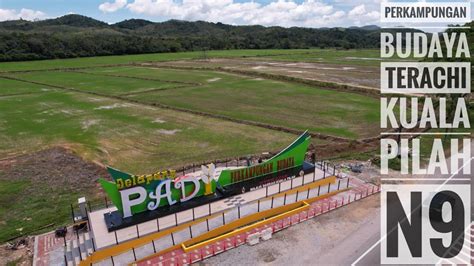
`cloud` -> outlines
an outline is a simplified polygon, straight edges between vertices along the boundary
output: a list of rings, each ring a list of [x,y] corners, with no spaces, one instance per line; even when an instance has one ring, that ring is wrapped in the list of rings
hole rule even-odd
[[[362,4],[360,5],[359,5],[355,7],[348,13],[350,17],[351,16],[353,17],[356,16],[360,16],[366,14],[366,11],[365,6],[366,5]]]
[[[378,5],[371,4],[372,10],[368,10],[364,4],[355,7],[347,6],[347,1],[343,7],[337,5],[339,0],[334,0],[332,4],[322,0],[276,0],[265,2],[250,0],[140,0],[132,0],[127,5],[127,0],[115,0],[115,2],[107,2],[100,5],[99,9],[105,12],[114,12],[122,8],[126,8],[135,14],[157,17],[161,19],[176,19],[192,21],[200,20],[238,25],[251,25],[280,26],[288,27],[295,26],[312,27],[335,26],[345,26],[357,24],[372,24],[378,22]],[[369,2],[379,2],[384,0],[363,0]]]
[[[356,25],[361,25],[366,24],[367,21],[373,21],[373,23],[377,23],[380,18],[380,13],[377,11],[367,11],[366,8],[365,4],[361,4],[361,5],[356,6],[349,11],[348,14],[348,18]]]
[[[21,19],[33,21],[31,20],[34,20],[42,19],[46,18],[46,14],[40,11],[37,11],[23,8],[19,11],[18,11],[14,9],[0,9],[0,21],[15,20]]]
[[[99,6],[99,10],[104,11],[102,12],[109,13],[114,12],[126,6],[127,2],[127,0],[116,0],[113,2],[106,2],[100,5]]]

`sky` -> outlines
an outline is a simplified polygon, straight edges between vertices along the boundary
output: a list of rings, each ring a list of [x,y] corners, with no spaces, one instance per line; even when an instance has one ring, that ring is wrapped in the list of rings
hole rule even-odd
[[[286,27],[297,26],[317,28],[322,27],[339,27],[373,25],[379,25],[380,13],[379,15],[380,2],[385,0],[0,0],[0,21],[17,19],[21,18],[29,20],[52,18],[68,14],[81,14],[109,23],[113,23],[132,18],[140,18],[158,22],[174,19],[193,21],[200,20],[212,22],[220,22],[235,25],[249,25],[282,26]]]
[[[193,21],[200,20],[237,25],[249,25],[258,24],[268,26],[299,26],[312,27],[366,25],[373,24],[380,20],[378,11],[380,0],[360,0],[356,1],[338,0],[0,0],[0,21],[23,18],[29,20],[51,18],[73,13],[89,16],[106,22],[112,23],[131,18],[140,18],[155,21],[163,21],[171,19],[176,19]]]

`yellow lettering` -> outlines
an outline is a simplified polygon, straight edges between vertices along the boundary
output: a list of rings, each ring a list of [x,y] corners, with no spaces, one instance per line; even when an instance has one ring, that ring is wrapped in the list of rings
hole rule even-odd
[[[148,175],[146,181],[147,186],[149,184],[153,181],[154,177],[154,175]]]
[[[176,177],[176,170],[171,170],[169,171],[170,173],[170,177],[173,179],[177,178]]]
[[[120,178],[121,179],[117,179],[116,182],[117,187],[119,190],[123,188],[124,184],[122,179]]]

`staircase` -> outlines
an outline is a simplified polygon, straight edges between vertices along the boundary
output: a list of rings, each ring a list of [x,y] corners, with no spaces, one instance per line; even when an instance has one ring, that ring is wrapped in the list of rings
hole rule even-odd
[[[78,234],[71,240],[66,244],[65,249],[65,262],[67,266],[75,266],[79,265],[80,261],[86,258],[94,252],[94,244],[92,239],[90,236],[89,232],[84,232]]]

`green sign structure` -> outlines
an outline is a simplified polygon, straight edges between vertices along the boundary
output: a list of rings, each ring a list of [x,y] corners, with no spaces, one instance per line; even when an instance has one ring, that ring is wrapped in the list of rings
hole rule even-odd
[[[306,153],[310,143],[310,136],[306,131],[286,148],[270,159],[258,164],[234,169],[223,169],[218,178],[214,177],[215,165],[203,166],[199,176],[191,175],[177,176],[176,171],[172,170],[162,171],[154,174],[137,176],[122,172],[112,168],[107,168],[115,182],[110,182],[104,179],[98,179],[101,185],[112,201],[125,218],[130,217],[138,213],[155,210],[160,207],[188,201],[200,197],[215,194],[218,187],[220,192],[225,194],[226,192],[236,194],[236,189],[242,193],[249,187],[259,187],[258,182],[263,182],[267,179],[278,179],[280,173],[285,173],[290,170],[297,170],[302,169]]]

